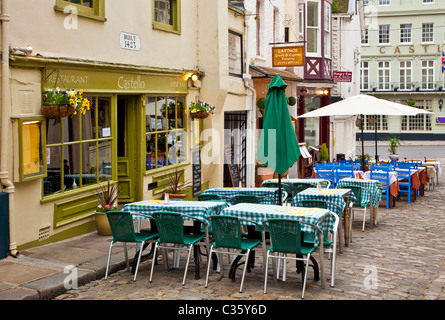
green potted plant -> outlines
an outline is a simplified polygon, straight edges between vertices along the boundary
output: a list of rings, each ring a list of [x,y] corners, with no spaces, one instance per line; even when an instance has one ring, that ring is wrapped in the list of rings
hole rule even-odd
[[[329,158],[329,154],[328,149],[325,142],[324,142],[320,148],[319,157],[320,161],[324,162],[328,160]]]
[[[295,97],[293,96],[289,96],[291,97],[288,97],[287,101],[288,105],[293,106],[295,105],[297,101]]]
[[[110,211],[120,211],[118,204],[118,198],[122,190],[119,189],[117,184],[111,184],[109,180],[106,186],[101,186],[98,192],[93,192],[99,203],[96,209],[95,214],[95,218],[96,228],[99,235],[110,236],[112,235],[111,229],[108,220],[106,213]]]
[[[174,169],[176,170],[170,172],[167,174],[165,179],[167,183],[168,187],[164,190],[164,194],[169,194],[169,198],[178,198],[183,199],[187,196],[187,192],[185,189],[190,186],[190,184],[189,180],[185,181],[181,178],[184,174],[184,170],[179,171],[178,169]]]
[[[400,145],[401,145],[400,138],[400,137],[394,135],[390,137],[387,140],[389,144],[389,147],[388,152],[390,152],[389,157],[392,161],[397,161],[397,160],[399,157],[398,153],[397,155],[397,150]]]
[[[260,97],[257,101],[257,103],[256,104],[261,113],[264,114],[265,104],[265,99],[264,97]]]

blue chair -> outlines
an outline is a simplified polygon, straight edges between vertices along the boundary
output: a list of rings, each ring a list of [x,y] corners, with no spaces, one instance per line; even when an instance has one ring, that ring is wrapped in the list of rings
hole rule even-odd
[[[370,175],[370,179],[373,180],[377,180],[381,183],[382,187],[382,198],[386,198],[386,209],[389,209],[390,205],[390,190],[389,171],[387,170],[376,169],[375,165],[373,169],[373,167],[371,167]]]
[[[327,180],[331,182],[331,183],[330,187],[335,188],[336,184],[336,169],[324,169],[320,168],[315,170],[317,174],[317,178],[319,178]]]
[[[398,176],[399,182],[400,191],[398,196],[397,199],[399,199],[402,194],[407,194],[408,196],[408,203],[411,203],[412,199],[412,194],[413,188],[412,184],[411,173],[414,169],[404,165],[401,163],[395,167],[395,170]]]
[[[338,182],[340,179],[349,178],[354,178],[354,171],[352,166],[340,166],[335,172],[336,180],[334,181]]]

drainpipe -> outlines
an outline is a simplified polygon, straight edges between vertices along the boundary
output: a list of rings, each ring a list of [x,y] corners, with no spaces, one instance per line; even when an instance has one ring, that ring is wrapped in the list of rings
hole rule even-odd
[[[255,150],[256,146],[256,118],[257,120],[256,113],[256,90],[250,85],[249,80],[249,70],[250,62],[249,63],[250,58],[248,44],[245,49],[246,53],[246,70],[243,76],[244,84],[247,89],[252,92],[252,107],[250,121],[251,119],[251,127],[253,134],[249,135],[251,141],[250,146],[250,154],[252,155],[251,162],[251,166],[249,172],[250,172],[249,179],[246,184],[255,187],[255,164],[256,154]],[[249,25],[247,20],[249,16],[245,15],[245,36],[249,35],[248,34]]]
[[[3,188],[2,192],[9,193],[9,228],[10,232],[9,247],[10,256],[17,257],[20,255],[16,249],[15,230],[14,192],[15,190],[13,182],[9,179],[8,168],[8,147],[9,139],[8,139],[10,124],[10,111],[11,107],[10,100],[10,89],[9,80],[10,76],[9,59],[9,25],[10,20],[9,11],[9,0],[1,0],[1,13],[0,17],[1,27],[1,54],[2,52],[1,61],[1,111],[0,156],[0,181]]]

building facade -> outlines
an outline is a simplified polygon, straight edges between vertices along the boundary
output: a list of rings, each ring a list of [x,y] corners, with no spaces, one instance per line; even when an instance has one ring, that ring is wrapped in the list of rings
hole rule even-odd
[[[432,141],[445,140],[445,128],[442,108],[444,99],[444,72],[442,66],[443,48],[445,40],[444,33],[445,6],[442,0],[367,0],[365,4],[365,14],[366,34],[362,42],[361,67],[361,92],[399,103],[412,105],[432,112],[432,114],[405,117],[385,116],[377,117],[377,124],[378,140],[384,140],[393,134],[400,136],[402,140]],[[365,140],[374,140],[374,126],[370,125],[369,118],[365,122]]]
[[[227,1],[189,0],[163,0],[122,2],[101,0],[85,1],[43,0],[35,3],[22,0],[2,0],[1,25],[2,60],[1,87],[1,192],[8,193],[9,213],[10,252],[14,256],[19,250],[95,230],[94,213],[98,203],[92,192],[109,181],[122,189],[119,204],[161,197],[166,186],[165,176],[174,169],[184,172],[184,183],[190,181],[189,200],[205,188],[224,185],[225,146],[233,144],[234,131],[241,126],[256,129],[251,117],[255,111],[252,91],[246,82],[244,11]],[[57,119],[44,117],[41,110],[43,93],[58,89],[82,91],[91,106],[88,112]],[[198,100],[205,101],[216,108],[208,118],[195,120],[190,117],[189,106]],[[254,179],[246,166],[242,175],[243,182]],[[245,163],[253,162],[251,152],[245,155]],[[250,135],[245,142],[254,145]]]

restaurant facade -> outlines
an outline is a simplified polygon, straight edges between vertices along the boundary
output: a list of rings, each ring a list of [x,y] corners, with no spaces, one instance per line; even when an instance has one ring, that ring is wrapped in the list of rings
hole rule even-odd
[[[188,198],[192,199],[204,189],[224,185],[225,146],[232,146],[237,135],[232,133],[240,125],[239,116],[243,116],[245,129],[250,129],[254,101],[244,78],[244,15],[242,10],[224,1],[193,1],[185,6],[179,1],[136,1],[130,6],[117,2],[96,1],[76,3],[68,1],[46,0],[30,5],[22,1],[2,0],[2,53],[10,52],[2,61],[1,150],[1,192],[7,193],[9,253],[15,257],[21,250],[96,230],[94,213],[99,203],[93,193],[109,183],[117,184],[121,190],[119,204],[162,197],[166,186],[166,175],[176,169],[184,174],[182,184],[189,187]],[[74,89],[88,99],[90,108],[86,113],[53,119],[42,114],[42,96],[46,91]],[[189,108],[192,102],[205,101],[214,107],[214,113],[203,119],[192,119]],[[245,166],[243,181],[254,180],[253,173]],[[250,164],[253,151],[246,154],[245,164]],[[248,136],[245,141],[253,147],[253,137]]]

